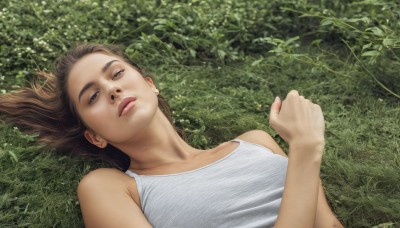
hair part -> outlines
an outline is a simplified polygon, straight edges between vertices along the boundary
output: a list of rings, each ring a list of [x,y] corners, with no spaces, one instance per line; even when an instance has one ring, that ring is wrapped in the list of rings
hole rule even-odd
[[[94,44],[82,44],[76,46],[64,55],[57,59],[55,65],[54,73],[38,72],[36,80],[28,87],[24,88],[12,93],[0,95],[0,113],[4,113],[7,121],[12,123],[28,133],[37,134],[39,142],[45,145],[71,154],[89,157],[99,158],[108,162],[117,168],[124,171],[128,169],[130,164],[130,158],[125,153],[109,144],[106,148],[102,149],[88,142],[84,136],[84,133],[87,128],[80,118],[73,103],[67,93],[67,83],[69,74],[73,66],[83,57],[93,53],[104,53],[110,55],[118,56],[137,70],[144,77],[148,77],[138,65],[132,61],[122,52],[120,48],[114,45]],[[161,95],[158,95],[158,106],[174,127],[172,116],[169,105]]]

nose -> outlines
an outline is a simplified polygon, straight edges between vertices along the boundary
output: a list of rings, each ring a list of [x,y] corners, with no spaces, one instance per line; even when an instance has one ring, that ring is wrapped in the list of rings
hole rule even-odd
[[[109,93],[110,100],[112,103],[115,102],[115,101],[119,96],[121,92],[121,89],[119,87],[115,86],[114,85],[111,89],[110,87],[110,95]]]

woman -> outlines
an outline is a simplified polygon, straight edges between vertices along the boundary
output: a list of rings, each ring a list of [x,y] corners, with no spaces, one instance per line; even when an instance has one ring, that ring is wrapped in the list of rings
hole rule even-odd
[[[173,126],[169,108],[150,77],[145,75],[142,70],[115,47],[106,45],[85,44],[76,47],[58,60],[54,75],[41,73],[46,79],[44,86],[35,85],[12,94],[2,95],[0,103],[0,112],[5,113],[9,120],[29,132],[39,133],[39,139],[48,145],[78,154],[101,157],[109,161],[119,169],[102,168],[91,172],[84,177],[78,186],[78,195],[86,227],[308,227],[323,227],[342,226],[328,206],[319,177],[320,166],[324,145],[324,120],[320,107],[299,95],[297,91],[290,91],[283,102],[277,97],[271,106],[270,124],[289,145],[289,158],[267,133],[258,130],[247,132],[210,150],[201,150],[191,147],[182,139]]]

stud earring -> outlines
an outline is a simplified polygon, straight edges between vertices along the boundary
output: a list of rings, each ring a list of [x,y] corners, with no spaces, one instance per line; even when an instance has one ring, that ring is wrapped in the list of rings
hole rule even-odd
[[[159,95],[159,91],[160,90],[156,89],[153,91],[157,94],[155,95]]]

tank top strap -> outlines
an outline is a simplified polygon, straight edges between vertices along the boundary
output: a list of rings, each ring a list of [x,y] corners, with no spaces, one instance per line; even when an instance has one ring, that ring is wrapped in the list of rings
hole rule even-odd
[[[141,175],[136,174],[136,173],[129,170],[128,169],[125,173],[134,178],[136,183],[139,195],[141,195],[143,190],[143,187],[142,182],[140,176]]]
[[[246,141],[236,138],[229,141],[234,142],[238,142],[240,144],[244,143]]]
[[[271,153],[274,154],[271,149],[268,148],[264,146],[259,144],[246,141],[241,139],[236,138],[232,140],[229,141],[237,142],[241,144],[239,145],[245,145],[249,146],[252,145],[262,149],[262,150],[266,150]]]

